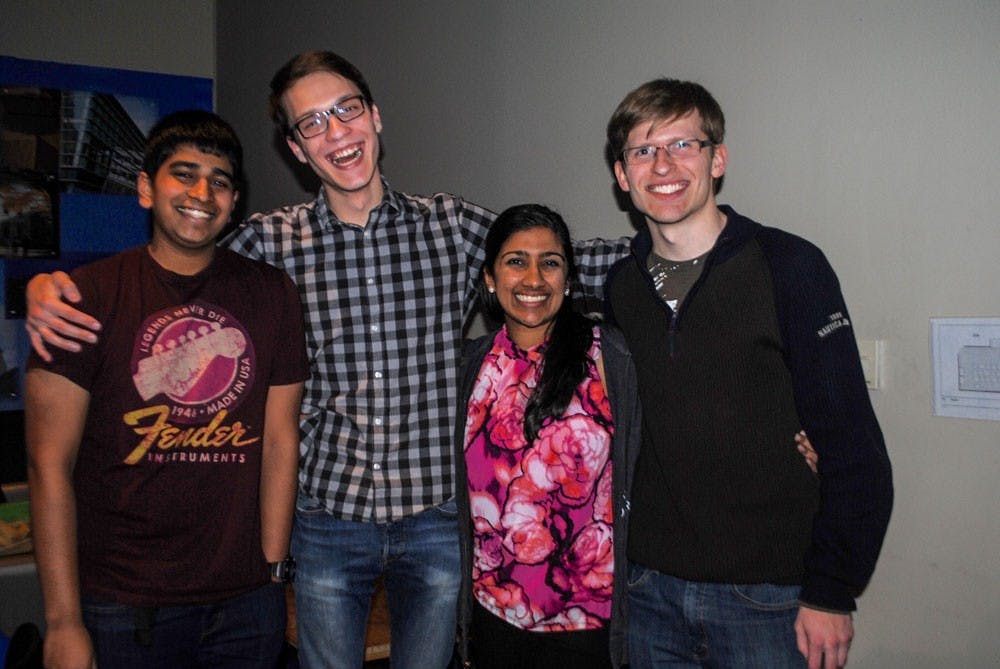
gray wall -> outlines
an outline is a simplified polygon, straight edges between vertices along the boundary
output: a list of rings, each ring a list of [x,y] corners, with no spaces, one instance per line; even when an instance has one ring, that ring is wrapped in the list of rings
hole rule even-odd
[[[657,75],[698,79],[717,95],[729,119],[730,167],[721,200],[764,222],[786,228],[819,243],[838,271],[859,337],[886,340],[885,386],[872,394],[894,464],[898,500],[881,561],[858,612],[850,667],[875,669],[995,666],[1000,653],[1000,526],[995,482],[1000,476],[1000,423],[930,416],[929,317],[1000,316],[1000,233],[997,226],[1000,132],[995,128],[1000,101],[1000,4],[996,0],[836,2],[818,0],[629,2],[242,2],[218,0],[218,31],[213,33],[211,3],[103,3],[99,6],[48,0],[6,9],[0,27],[0,54],[212,77],[211,42],[216,39],[218,110],[236,125],[247,145],[252,210],[309,198],[284,164],[266,117],[267,84],[273,71],[298,50],[335,49],[356,63],[369,77],[385,123],[386,173],[394,187],[415,192],[449,190],[496,209],[521,201],[543,201],[560,208],[580,236],[627,234],[631,227],[613,202],[611,177],[603,162],[603,127],[615,104],[630,88]]]
[[[825,0],[621,2],[520,1],[480,2],[252,3],[218,0],[218,96],[220,112],[234,120],[250,143],[253,209],[308,198],[276,158],[264,105],[270,75],[295,52],[313,48],[335,49],[357,64],[369,78],[384,121],[385,172],[395,188],[417,192],[448,190],[495,209],[526,200],[553,203],[581,236],[628,234],[629,220],[614,204],[611,176],[603,161],[603,125],[626,91],[660,74],[699,80],[717,95],[728,117],[730,166],[721,200],[760,220],[803,235],[824,249],[839,274],[859,337],[886,340],[885,384],[872,395],[893,459],[897,489],[895,512],[877,572],[860,603],[851,666],[874,669],[996,666],[1000,656],[1000,525],[996,482],[1000,477],[1000,422],[931,417],[929,317],[1000,316],[1000,188],[1000,133],[997,124],[1000,102],[1000,1],[835,1]]]
[[[111,0],[34,0],[30,2],[5,2],[0,17],[0,55],[94,66],[214,78],[216,61],[215,3],[202,0],[172,0],[168,2],[137,0],[126,2]]]

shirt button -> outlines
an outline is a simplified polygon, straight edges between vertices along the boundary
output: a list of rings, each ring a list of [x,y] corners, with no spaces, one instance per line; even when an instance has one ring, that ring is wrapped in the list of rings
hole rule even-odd
[[[375,418],[374,420],[374,424],[378,426],[380,426],[383,424],[383,420],[380,418]]]
[[[378,332],[379,330],[379,326],[377,325],[373,325],[370,327],[370,331],[373,332]]]
[[[376,371],[373,376],[377,379],[381,379],[383,376],[384,375],[380,372]]]
[[[381,470],[381,465],[378,463],[374,463],[373,466],[373,470],[377,471]]]
[[[369,285],[373,285],[374,283],[374,279],[372,278],[368,278],[366,282],[368,286]]]

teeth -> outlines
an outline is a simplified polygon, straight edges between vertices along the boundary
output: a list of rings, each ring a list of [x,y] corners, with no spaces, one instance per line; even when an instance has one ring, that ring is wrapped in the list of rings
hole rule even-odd
[[[332,155],[332,161],[337,163],[348,162],[360,156],[361,151],[361,147],[353,147],[355,148],[346,149],[335,152]]]
[[[183,215],[194,218],[209,219],[213,215],[208,212],[202,210],[185,207],[178,207],[178,211],[180,211]]]
[[[538,303],[544,301],[548,297],[544,295],[539,296],[535,295],[522,295],[518,294],[516,296],[519,301],[531,303]]]
[[[648,189],[652,192],[666,194],[672,194],[686,187],[684,183],[670,183],[672,184],[656,185],[652,186]]]

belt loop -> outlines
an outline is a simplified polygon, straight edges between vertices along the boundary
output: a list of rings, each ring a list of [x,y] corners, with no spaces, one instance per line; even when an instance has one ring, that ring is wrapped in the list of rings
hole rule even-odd
[[[152,632],[157,612],[157,609],[153,607],[136,607],[134,616],[135,624],[135,640],[138,645],[145,647],[152,647]]]

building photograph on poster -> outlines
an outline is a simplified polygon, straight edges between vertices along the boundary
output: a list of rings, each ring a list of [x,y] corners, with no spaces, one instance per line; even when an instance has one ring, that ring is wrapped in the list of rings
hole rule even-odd
[[[0,412],[20,409],[23,372],[29,347],[24,336],[24,288],[30,278],[39,272],[70,271],[77,266],[148,241],[148,213],[138,206],[135,184],[141,166],[145,135],[160,117],[182,108],[212,109],[212,83],[209,79],[66,64],[0,56]]]
[[[0,258],[53,258],[59,256],[59,193],[85,192],[110,195],[135,195],[135,178],[141,164],[144,135],[155,120],[157,105],[150,99],[84,90],[65,90],[4,84],[0,80]]]
[[[50,89],[2,86],[0,90],[0,258],[58,257],[58,169],[59,163],[60,91]]]

